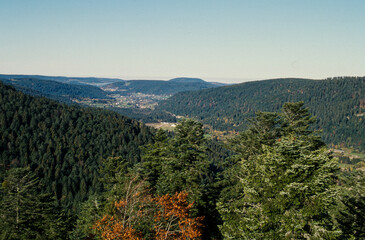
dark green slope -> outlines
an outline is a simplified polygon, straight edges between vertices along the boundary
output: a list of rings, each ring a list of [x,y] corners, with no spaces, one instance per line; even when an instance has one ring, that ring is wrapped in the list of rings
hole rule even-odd
[[[116,90],[116,92],[128,94],[129,93],[139,93],[159,95],[169,95],[185,91],[192,91],[204,89],[208,88],[217,87],[217,85],[201,80],[196,79],[182,78],[174,79],[169,81],[155,80],[132,80],[123,82],[119,82],[106,85],[102,87],[105,90],[112,89]]]
[[[80,201],[85,200],[87,196],[101,190],[102,186],[98,180],[98,175],[97,171],[101,160],[111,156],[121,156],[127,159],[131,165],[141,160],[139,147],[151,141],[151,130],[138,122],[109,111],[104,111],[99,109],[83,108],[61,104],[45,98],[33,97],[24,94],[11,87],[0,83],[0,177],[4,171],[10,168],[20,166],[29,166],[40,178],[46,192],[54,193],[60,204],[71,209],[77,207]]]
[[[199,83],[204,83],[205,81],[199,78],[190,78],[184,77],[180,77],[178,78],[174,78],[169,80],[169,82],[174,82],[189,83],[194,83],[192,82]]]
[[[40,95],[53,98],[57,100],[62,99],[69,100],[75,98],[79,99],[80,98],[107,99],[109,98],[104,91],[97,87],[89,85],[82,85],[68,84],[55,81],[51,80],[46,80],[31,78],[22,78],[7,80],[9,79],[1,79],[0,77],[0,81],[6,84],[12,85],[16,88],[30,94],[35,95]]]
[[[124,81],[124,80],[116,78],[108,78],[86,77],[73,77],[55,76],[33,75],[24,75],[16,74],[18,75],[10,74],[0,74],[0,78],[9,80],[14,79],[20,79],[29,78],[43,80],[48,80],[55,81],[63,83],[72,84],[83,84],[101,86],[99,85],[111,84],[109,83]]]
[[[310,108],[312,114],[318,117],[317,124],[323,131],[322,136],[327,143],[344,144],[347,146],[353,146],[365,150],[365,143],[363,139],[365,132],[364,116],[358,115],[365,112],[365,77],[343,77],[324,80],[294,79],[279,79],[251,82],[193,92],[178,93],[167,100],[160,103],[157,109],[167,111],[179,115],[189,116],[201,120],[219,130],[241,130],[245,128],[245,119],[253,116],[254,112],[259,110],[264,111],[278,111],[281,107],[283,103],[290,101],[304,101],[306,106]]]

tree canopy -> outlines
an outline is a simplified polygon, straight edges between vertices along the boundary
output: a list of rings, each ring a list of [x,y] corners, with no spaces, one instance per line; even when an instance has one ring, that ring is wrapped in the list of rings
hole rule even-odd
[[[234,171],[227,171],[234,184],[224,190],[218,208],[223,220],[221,230],[225,238],[244,239],[288,239],[319,238],[330,239],[340,235],[340,231],[336,228],[329,211],[335,205],[336,193],[336,173],[339,169],[336,160],[332,158],[329,152],[319,141],[314,131],[309,130],[310,125],[313,121],[309,114],[307,109],[303,108],[303,102],[297,103],[286,103],[280,114],[260,113],[253,121],[249,128],[233,141],[233,146],[237,153],[232,159],[236,163]]]

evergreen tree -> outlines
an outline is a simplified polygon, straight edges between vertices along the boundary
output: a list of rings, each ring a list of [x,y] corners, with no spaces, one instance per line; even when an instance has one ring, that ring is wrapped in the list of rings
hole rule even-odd
[[[345,190],[340,194],[339,208],[336,212],[336,219],[342,232],[341,239],[365,239],[365,173],[361,170],[357,170],[353,171],[343,171],[341,175],[340,182]]]
[[[13,168],[8,171],[2,184],[0,208],[1,215],[0,226],[2,239],[64,239],[69,227],[70,227],[67,216],[54,206],[54,201],[49,194],[40,194],[39,181],[32,172],[27,168]]]
[[[345,198],[343,202],[345,206],[344,210],[341,211],[339,216],[337,220],[341,229],[343,233],[341,237],[344,239],[365,239],[365,198],[364,194],[359,196],[354,196]]]
[[[140,161],[140,153],[139,146],[147,144],[152,136],[150,129],[142,124],[112,112],[99,109],[75,107],[57,103],[48,99],[28,96],[0,83],[0,93],[1,97],[0,106],[0,172],[13,167],[30,167],[45,187],[40,191],[50,193],[57,198],[58,204],[63,206],[69,213],[77,213],[79,203],[87,199],[90,193],[96,193],[102,191],[102,184],[97,181],[99,164],[102,159],[111,156],[122,156],[131,165]]]
[[[234,166],[229,173],[230,179],[235,179],[233,187],[227,187],[222,193],[218,208],[223,220],[221,231],[224,237],[228,239],[286,239],[323,238],[328,239],[337,237],[341,232],[335,228],[330,211],[336,201],[336,188],[335,181],[338,168],[336,161],[331,156],[326,148],[320,147],[321,144],[314,144],[313,139],[317,139],[316,134],[308,130],[312,121],[307,109],[303,109],[303,103],[288,103],[284,107],[280,117],[281,128],[272,127],[271,134],[266,138],[268,131],[261,131],[261,136],[250,135],[258,124],[255,124],[241,136],[250,136],[250,141],[243,142],[235,141],[237,149],[250,149],[250,145],[255,141],[256,151],[252,152],[240,151],[234,158]],[[265,125],[265,121],[261,124]]]
[[[311,124],[315,123],[315,117],[312,117],[309,112],[309,108],[304,108],[304,102],[302,101],[300,102],[296,102],[294,103],[290,102],[284,103],[282,109],[281,114],[284,121],[281,127],[282,129],[286,134],[293,133],[300,136],[301,135],[309,135],[313,133],[313,132],[314,131],[310,130]]]
[[[156,141],[154,145],[151,145],[145,149],[145,156],[144,169],[151,166],[153,173],[158,173],[158,178],[155,174],[151,179],[151,170],[143,170],[149,174],[147,178],[153,181],[156,181],[156,195],[162,195],[169,194],[173,195],[177,192],[185,191],[189,193],[190,200],[195,202],[197,208],[204,206],[203,197],[206,192],[207,179],[206,179],[209,166],[209,162],[206,153],[205,139],[202,124],[190,119],[180,121],[176,127],[174,137],[167,142],[165,137],[160,132],[160,141]]]
[[[233,151],[238,153],[244,158],[249,158],[253,156],[262,152],[262,145],[272,145],[276,139],[282,135],[280,126],[281,120],[278,113],[264,112],[257,112],[255,118],[249,120],[250,125],[247,130],[242,132],[236,137],[230,140],[230,147]]]
[[[149,183],[149,187],[152,191],[156,192],[156,186],[159,178],[162,172],[162,166],[168,157],[170,153],[167,151],[169,143],[169,139],[166,132],[160,128],[153,138],[154,142],[147,145],[141,147],[142,151],[142,160],[141,164],[137,167],[141,173],[144,179]]]
[[[299,102],[288,102],[283,104],[282,110],[280,114],[281,119],[281,125],[280,127],[281,135],[293,135],[299,138],[304,138],[309,143],[312,150],[315,150],[325,146],[325,143],[321,139],[320,134],[319,136],[320,131],[313,130],[313,125],[316,121],[316,118],[312,116],[309,112],[309,108],[304,108],[304,102],[303,101]]]
[[[155,196],[160,196],[168,194],[173,195],[178,192],[188,192],[188,201],[194,202],[194,206],[191,210],[194,216],[205,216],[205,220],[204,224],[208,230],[203,233],[203,238],[207,238],[219,235],[217,227],[218,215],[215,209],[215,203],[216,199],[212,199],[216,189],[213,189],[215,175],[211,170],[212,162],[208,157],[207,141],[204,135],[202,123],[189,119],[181,121],[176,127],[173,137],[167,138],[166,134],[161,130],[156,134],[155,143],[147,146],[143,148],[142,163],[139,169],[143,178],[147,180]]]
[[[242,132],[236,137],[229,140],[228,148],[230,148],[235,154],[231,156],[224,161],[224,170],[221,175],[221,179],[218,184],[220,185],[221,191],[220,202],[227,202],[237,197],[243,192],[243,186],[240,182],[238,175],[243,175],[240,163],[243,159],[249,161],[253,161],[256,156],[263,153],[263,146],[268,145],[273,145],[277,139],[281,136],[282,132],[280,126],[282,121],[279,117],[279,113],[261,112],[257,112],[255,118],[249,120],[250,124],[248,129]]]
[[[93,195],[89,197],[89,199],[82,203],[80,209],[80,213],[78,214],[76,222],[75,227],[70,234],[70,239],[72,240],[93,239],[95,235],[95,233],[91,228],[96,220],[101,217],[102,211],[102,206],[103,208],[102,200],[101,196],[97,195]]]

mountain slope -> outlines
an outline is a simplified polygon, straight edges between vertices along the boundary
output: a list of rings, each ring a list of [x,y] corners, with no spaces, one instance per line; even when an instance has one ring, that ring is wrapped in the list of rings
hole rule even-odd
[[[72,84],[83,84],[99,86],[112,83],[115,82],[120,82],[124,81],[124,80],[116,78],[106,78],[86,77],[72,77],[54,76],[34,75],[22,75],[0,74],[0,78],[9,80],[14,79],[30,78],[34,79],[47,80],[55,81],[63,83]]]
[[[45,98],[33,97],[24,94],[11,87],[0,83],[0,179],[5,170],[14,167],[19,167],[29,166],[38,176],[45,187],[45,191],[53,193],[60,203],[65,207],[72,209],[77,208],[80,201],[85,200],[87,196],[101,190],[102,186],[98,179],[98,171],[100,162],[107,157],[120,156],[124,158],[132,165],[140,160],[140,152],[139,147],[151,141],[151,133],[149,128],[134,120],[122,116],[116,113],[99,109],[83,108],[61,104]]]
[[[364,114],[365,110],[365,77],[344,77],[324,80],[294,79],[279,79],[251,82],[193,92],[178,93],[165,101],[161,102],[156,109],[163,110],[176,114],[196,118],[218,130],[241,130],[245,128],[245,119],[253,116],[256,111],[278,111],[284,102],[292,101],[304,101],[306,106],[310,108],[312,114],[318,117],[317,124],[323,131],[322,136],[327,143],[342,144],[365,149],[365,143],[362,138],[365,134]]]
[[[12,85],[16,88],[30,94],[35,95],[41,95],[53,98],[61,98],[66,99],[79,98],[88,98],[97,99],[95,98],[109,99],[109,98],[104,91],[97,87],[89,85],[80,85],[68,84],[55,81],[51,80],[46,80],[31,78],[5,79],[0,78],[0,82],[1,81],[6,84]]]
[[[178,78],[174,78],[169,80],[169,82],[173,82],[188,83],[204,83],[205,81],[199,78],[190,78],[184,77],[180,77]]]
[[[179,92],[188,91],[192,91],[204,89],[208,88],[217,87],[217,85],[198,79],[182,78],[178,78],[167,81],[159,80],[132,80],[123,82],[119,82],[106,85],[102,87],[103,90],[112,92],[125,93],[138,93],[160,95],[171,95]]]

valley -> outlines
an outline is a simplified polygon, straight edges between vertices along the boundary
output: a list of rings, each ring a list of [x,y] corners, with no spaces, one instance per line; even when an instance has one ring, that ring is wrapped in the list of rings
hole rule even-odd
[[[0,212],[0,240],[314,240],[365,240],[365,1],[287,1],[36,1],[1,1],[0,8]]]
[[[147,109],[153,109],[157,105],[159,101],[165,100],[172,95],[157,95],[153,94],[135,93],[120,94],[116,93],[110,93],[110,92],[106,95],[111,99],[92,99],[88,98],[74,99],[72,101],[78,104],[81,104],[93,107],[106,108],[118,108]]]
[[[96,239],[93,234],[100,235],[119,225],[119,219],[125,218],[132,222],[134,238],[144,234],[144,239],[151,239],[150,234],[161,234],[158,227],[165,224],[159,216],[167,211],[183,211],[180,219],[165,217],[174,224],[186,221],[200,227],[189,229],[189,234],[207,239],[224,239],[221,234],[231,230],[217,227],[233,225],[249,218],[245,225],[251,224],[261,214],[269,219],[271,215],[244,208],[245,215],[233,213],[250,203],[246,196],[265,205],[268,210],[273,208],[269,199],[276,202],[275,218],[269,221],[270,226],[279,218],[288,219],[288,213],[279,209],[289,208],[293,211],[308,211],[306,205],[293,206],[293,202],[312,201],[313,197],[324,199],[330,204],[322,208],[331,213],[320,218],[330,223],[331,228],[325,228],[326,234],[335,234],[340,239],[350,234],[354,235],[363,222],[355,220],[355,227],[347,227],[354,222],[342,217],[353,209],[345,204],[353,204],[361,210],[351,215],[362,217],[362,195],[365,167],[365,155],[363,149],[364,78],[342,78],[318,81],[289,79],[271,80],[212,88],[200,89],[202,82],[198,80],[198,89],[172,94],[171,83],[167,88],[162,81],[150,89],[151,83],[140,81],[133,83],[101,86],[55,82],[51,80],[27,78],[1,80],[0,86],[0,179],[3,185],[0,189],[0,208],[6,218],[0,224],[3,233],[33,239],[39,232],[50,237],[46,239]],[[31,221],[37,226],[19,225],[25,229],[19,231],[12,216],[17,209],[21,209],[20,217],[27,223],[34,216],[43,216]],[[24,203],[18,205],[14,188],[19,181],[25,182],[22,188]],[[313,201],[309,206],[318,212],[323,206]],[[247,186],[260,192],[263,196],[252,194]],[[241,239],[241,231],[234,231],[231,235]],[[334,199],[331,188],[339,189]],[[175,237],[174,231],[161,232]],[[289,214],[296,221],[296,214]],[[332,228],[342,229],[333,233]],[[30,209],[28,205],[40,207]]]
[[[277,111],[284,102],[291,101],[304,101],[305,105],[309,107],[313,115],[317,116],[317,124],[326,143],[335,148],[349,147],[361,152],[365,151],[365,143],[362,139],[365,129],[362,124],[365,110],[364,99],[364,78],[347,77],[320,80],[302,79],[274,79],[231,85],[227,85],[216,83],[209,83],[197,78],[176,78],[168,81],[154,80],[134,80],[86,78],[39,76],[38,75],[0,75],[0,80],[7,84],[11,84],[24,92],[37,96],[43,96],[67,103],[112,110],[135,119],[154,126],[159,123],[167,123],[168,129],[177,122],[177,116],[191,118],[201,121],[210,135],[222,140],[235,136],[240,131],[246,128],[247,120],[253,116],[256,111]]]

